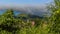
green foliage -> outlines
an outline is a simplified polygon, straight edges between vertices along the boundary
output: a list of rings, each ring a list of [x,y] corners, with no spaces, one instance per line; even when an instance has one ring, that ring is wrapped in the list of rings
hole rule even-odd
[[[1,15],[0,20],[0,28],[5,31],[2,32],[9,31],[7,32],[12,32],[18,30],[20,28],[17,26],[19,23],[17,18],[17,21],[14,17],[13,10],[9,10],[11,9],[7,10],[4,14]],[[18,23],[17,24],[17,22],[18,22]]]
[[[54,0],[55,5],[51,7],[50,7],[52,12],[51,19],[51,25],[52,23],[51,27],[51,31],[50,29],[51,33],[58,34],[60,34],[60,0]]]
[[[31,18],[27,15],[23,14],[18,14],[20,15],[15,16],[13,10],[10,9],[8,10],[0,16],[0,34],[49,34],[50,28],[49,29],[50,25],[49,22],[48,24],[46,20],[50,21],[48,19],[48,17],[45,21],[45,19],[41,19],[37,17],[33,18]],[[32,25],[32,21],[34,21],[35,22],[34,26]]]

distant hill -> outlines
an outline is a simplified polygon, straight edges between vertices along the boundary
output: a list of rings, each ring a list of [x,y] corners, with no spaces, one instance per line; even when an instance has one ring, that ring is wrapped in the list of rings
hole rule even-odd
[[[43,19],[45,17],[36,16],[38,15],[26,14],[20,14],[17,16],[14,17],[20,19],[26,19],[24,20],[29,19],[34,19],[38,18],[39,19]]]
[[[11,7],[7,8],[2,8],[1,7],[0,12],[5,10],[8,9],[12,9],[17,12],[14,13],[19,13],[19,12],[23,13],[36,15],[40,16],[44,16],[44,14],[48,14],[49,13],[46,8],[47,7],[42,7],[44,8],[40,7],[36,6],[37,7],[17,7],[11,8],[13,7],[9,8]]]

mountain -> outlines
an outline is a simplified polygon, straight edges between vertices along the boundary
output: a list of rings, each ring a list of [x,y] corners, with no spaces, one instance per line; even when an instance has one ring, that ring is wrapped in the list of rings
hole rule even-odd
[[[20,14],[17,16],[14,17],[16,18],[25,20],[30,19],[34,19],[39,18],[37,19],[41,19],[45,18],[40,16],[29,14]]]
[[[31,14],[40,16],[44,16],[44,14],[48,14],[49,12],[47,10],[46,6],[39,7],[37,6],[28,6],[24,7],[8,7],[10,8],[6,7],[0,9],[1,11],[0,12],[7,9],[14,9],[12,10],[16,11],[17,14],[17,12],[20,13],[18,12],[22,13]]]

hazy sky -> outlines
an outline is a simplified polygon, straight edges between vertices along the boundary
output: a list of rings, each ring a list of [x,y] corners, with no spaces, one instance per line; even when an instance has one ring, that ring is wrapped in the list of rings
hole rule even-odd
[[[45,4],[48,3],[52,2],[52,0],[0,0],[0,8],[3,7],[4,8],[5,6],[5,8],[9,7],[9,9],[12,5],[12,7],[16,7],[27,6],[33,6],[40,5],[37,7],[41,7],[40,10],[43,9],[42,11],[47,11],[44,9],[43,8],[46,7]],[[34,10],[33,14],[34,13],[37,14],[35,13],[40,14],[40,12],[39,11],[35,12]],[[1,14],[4,12],[0,11],[0,15]],[[32,11],[25,11],[27,12],[31,12],[32,14]],[[42,7],[42,6],[43,6],[44,7]]]
[[[46,3],[49,3],[53,0],[0,0],[0,6],[15,6],[26,5],[42,5]]]

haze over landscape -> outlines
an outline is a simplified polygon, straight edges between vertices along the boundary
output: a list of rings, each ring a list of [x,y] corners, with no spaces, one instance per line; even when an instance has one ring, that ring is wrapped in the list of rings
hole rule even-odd
[[[33,14],[38,15],[40,16],[46,13],[48,13],[47,10],[46,5],[47,7],[47,4],[52,2],[52,0],[1,0],[0,3],[0,10],[3,9],[9,9],[7,8],[12,9],[19,11],[23,13]],[[0,12],[1,14],[1,10]],[[40,14],[41,15],[39,15],[39,14]]]

